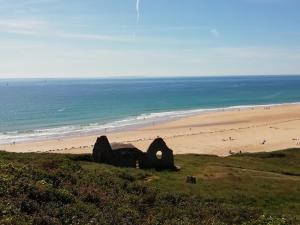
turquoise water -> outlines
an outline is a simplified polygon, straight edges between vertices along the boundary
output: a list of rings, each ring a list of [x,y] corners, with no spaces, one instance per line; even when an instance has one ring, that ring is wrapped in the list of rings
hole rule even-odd
[[[263,77],[249,76],[241,77],[224,77],[174,78],[115,79],[84,79],[16,80],[10,79],[0,80],[0,143],[8,143],[16,141],[22,141],[39,138],[45,138],[84,133],[97,132],[101,133],[104,129],[112,130],[159,121],[221,108],[271,104],[291,103],[300,102],[300,76],[269,76]]]

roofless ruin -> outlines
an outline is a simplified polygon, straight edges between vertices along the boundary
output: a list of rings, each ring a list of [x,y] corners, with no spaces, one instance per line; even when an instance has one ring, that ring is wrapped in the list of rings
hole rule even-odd
[[[131,145],[120,145],[112,146],[109,142],[106,136],[102,136],[97,139],[93,151],[93,158],[95,162],[104,163],[116,166],[123,167],[128,167],[145,169],[170,170],[178,170],[174,163],[173,151],[168,147],[162,138],[158,138],[153,141],[146,152],[144,152]]]

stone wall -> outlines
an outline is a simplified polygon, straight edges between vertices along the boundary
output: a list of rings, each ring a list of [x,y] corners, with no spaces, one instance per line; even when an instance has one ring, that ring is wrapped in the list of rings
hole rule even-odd
[[[106,136],[102,136],[97,139],[93,151],[93,157],[94,161],[100,163],[104,163],[116,166],[127,167],[131,167],[135,168],[137,167],[145,169],[154,169],[161,170],[165,169],[176,170],[174,163],[173,151],[170,149],[168,147],[162,138],[156,138],[153,142],[149,147],[146,153],[134,147],[127,146],[114,149],[111,146]]]

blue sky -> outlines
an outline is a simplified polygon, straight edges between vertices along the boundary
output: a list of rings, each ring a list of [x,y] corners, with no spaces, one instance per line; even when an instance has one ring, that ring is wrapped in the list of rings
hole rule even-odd
[[[71,0],[0,0],[0,77],[74,77],[149,76],[185,76],[208,75],[255,75],[278,74],[300,74],[300,0],[139,0]]]

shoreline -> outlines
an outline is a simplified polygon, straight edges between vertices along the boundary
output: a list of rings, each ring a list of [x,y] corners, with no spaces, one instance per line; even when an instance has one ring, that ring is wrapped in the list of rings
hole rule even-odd
[[[300,102],[293,102],[291,103],[279,103],[255,105],[244,105],[223,107],[211,108],[205,108],[181,110],[168,111],[149,113],[145,113],[135,116],[128,117],[105,124],[94,123],[87,125],[69,125],[51,128],[42,128],[33,130],[29,132],[24,131],[0,132],[0,146],[36,142],[49,141],[72,138],[79,138],[85,136],[93,136],[101,133],[109,135],[115,133],[124,132],[128,132],[151,126],[164,124],[184,118],[211,113],[223,112],[266,107],[271,107],[295,105],[300,105]],[[76,127],[77,130],[67,132],[63,130],[71,127]],[[6,141],[1,140],[1,134],[3,139],[3,137],[11,135],[11,138]],[[130,121],[133,123],[125,124],[121,124],[126,121]],[[12,137],[16,134],[20,136]],[[50,132],[51,134],[47,134],[46,132]],[[27,134],[27,138],[23,136]],[[55,130],[56,134],[53,134]]]
[[[150,143],[158,136],[164,138],[168,146],[173,150],[175,154],[195,153],[202,154],[211,154],[223,156],[238,152],[250,152],[271,151],[289,148],[300,148],[300,103],[284,103],[286,104],[251,106],[247,107],[231,108],[231,110],[225,110],[202,113],[197,114],[174,119],[169,121],[145,126],[130,130],[114,132],[106,134],[111,142],[117,142],[130,143],[145,151],[146,151]],[[105,134],[100,132],[95,134],[78,137],[71,137],[57,138],[53,140],[38,140],[7,145],[0,145],[0,150],[12,152],[43,152],[66,153],[73,153],[78,154],[91,152],[97,137]]]

